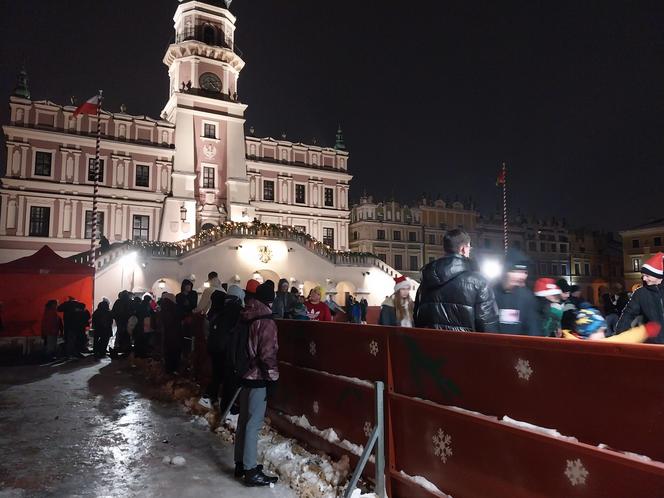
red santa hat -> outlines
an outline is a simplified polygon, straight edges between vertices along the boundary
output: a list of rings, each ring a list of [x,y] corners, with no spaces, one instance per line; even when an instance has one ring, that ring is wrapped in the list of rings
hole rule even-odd
[[[399,276],[394,279],[395,281],[394,292],[397,292],[401,289],[405,288],[409,288],[412,286],[411,285],[405,276]]]
[[[559,288],[554,279],[550,278],[541,278],[536,280],[534,288],[534,295],[541,297],[550,296],[562,294],[560,287]]]
[[[664,254],[660,252],[649,258],[643,265],[641,268],[641,273],[645,274],[661,279],[664,277],[664,271],[663,267],[664,263]]]

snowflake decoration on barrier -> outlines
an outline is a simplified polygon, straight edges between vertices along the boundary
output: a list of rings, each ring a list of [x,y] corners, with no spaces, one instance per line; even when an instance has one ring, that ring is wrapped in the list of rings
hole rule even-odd
[[[319,412],[319,405],[318,401],[314,401],[313,404],[313,410],[314,414],[318,414]]]
[[[377,342],[378,341],[372,340],[369,345],[369,351],[371,355],[376,356],[379,352],[379,346]]]
[[[567,460],[565,474],[573,486],[585,484],[589,473],[584,466],[580,458],[575,460]]]
[[[364,427],[363,430],[366,437],[368,438],[372,435],[374,428],[371,422],[367,421],[364,423]]]
[[[447,435],[440,427],[436,434],[432,438],[433,445],[434,451],[434,455],[440,457],[443,463],[447,462],[448,457],[452,456],[453,453],[451,445],[451,437],[448,433]]]
[[[315,356],[317,352],[316,347],[316,343],[313,341],[311,341],[309,345],[309,351],[312,356]]]
[[[533,372],[532,368],[529,361],[519,358],[516,363],[515,368],[519,378],[525,380],[529,380]]]

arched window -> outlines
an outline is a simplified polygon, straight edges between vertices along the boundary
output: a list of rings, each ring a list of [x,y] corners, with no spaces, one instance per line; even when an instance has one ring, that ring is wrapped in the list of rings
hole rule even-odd
[[[206,44],[210,45],[214,45],[215,44],[216,32],[215,28],[211,25],[207,23],[204,27],[203,32],[203,42]]]

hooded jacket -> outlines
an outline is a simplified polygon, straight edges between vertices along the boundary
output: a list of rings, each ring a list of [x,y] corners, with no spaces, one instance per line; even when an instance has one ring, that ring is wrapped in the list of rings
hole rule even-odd
[[[42,319],[41,327],[41,331],[42,337],[57,337],[61,335],[63,330],[63,325],[62,321],[58,315],[55,308],[47,308],[44,312]]]
[[[183,316],[193,312],[197,305],[198,300],[198,296],[197,292],[193,290],[193,284],[190,280],[184,279],[181,285],[181,292],[176,295],[176,301],[180,315]],[[184,290],[187,285],[191,286],[192,290],[187,294],[185,294]]]
[[[248,340],[249,368],[243,379],[243,385],[250,387],[266,387],[267,382],[279,380],[278,361],[277,356],[278,348],[277,326],[273,318],[257,318],[262,316],[271,315],[270,307],[252,297],[247,297],[244,310],[240,313],[240,320],[251,321]]]
[[[92,316],[92,327],[96,335],[100,337],[112,337],[112,331],[113,315],[109,308],[107,301],[101,301]]]
[[[421,284],[418,290],[415,305],[415,326],[421,327],[460,331],[495,332],[497,328],[497,308],[493,292],[485,278],[475,270],[470,259],[458,254],[450,254],[426,265],[422,270]]]
[[[275,318],[290,318],[297,302],[297,297],[292,294],[287,288],[286,292],[281,291],[282,285],[284,283],[288,285],[288,281],[285,279],[280,279],[278,285],[276,295],[272,306],[272,310]]]
[[[664,344],[664,290],[661,285],[644,285],[633,293],[632,297],[624,309],[616,327],[617,334],[632,328],[632,324],[637,317],[643,316],[643,323],[656,322],[660,324],[663,328],[657,336],[646,341],[647,343]]]

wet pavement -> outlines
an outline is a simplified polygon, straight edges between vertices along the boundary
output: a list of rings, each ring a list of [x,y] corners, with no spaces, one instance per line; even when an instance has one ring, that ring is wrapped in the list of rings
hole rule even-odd
[[[127,360],[97,362],[86,359],[61,365],[0,368],[0,497],[166,497],[295,498],[295,493],[284,485],[258,489],[246,488],[233,479],[232,446],[221,441],[200,418],[193,418],[177,403],[150,399],[150,390]],[[186,458],[186,465],[179,467],[162,463],[165,456]]]

